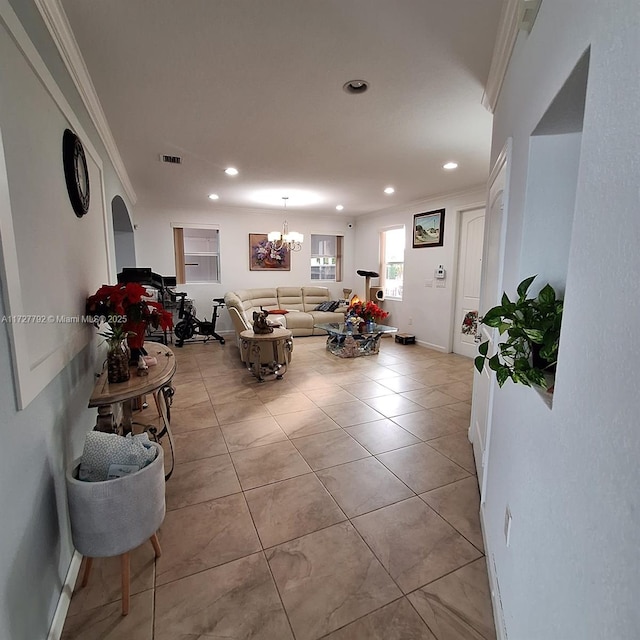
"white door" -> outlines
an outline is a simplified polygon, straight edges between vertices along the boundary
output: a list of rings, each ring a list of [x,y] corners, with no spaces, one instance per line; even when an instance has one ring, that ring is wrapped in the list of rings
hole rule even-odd
[[[453,351],[458,354],[472,358],[477,355],[477,345],[475,340],[480,296],[480,291],[485,210],[481,208],[462,212],[460,224],[459,254],[458,261],[456,295],[456,309],[454,317],[454,334]]]
[[[481,316],[492,307],[499,303],[502,289],[502,269],[504,254],[507,204],[504,195],[508,193],[508,160],[510,155],[511,143],[510,139],[498,158],[490,177],[486,212],[479,311]],[[469,440],[472,441],[482,503],[485,497],[489,445],[491,430],[491,415],[492,399],[496,384],[495,376],[486,365],[481,374],[474,369],[474,382]],[[493,353],[493,343],[497,336],[495,329],[478,324],[480,342],[490,341],[489,353]]]

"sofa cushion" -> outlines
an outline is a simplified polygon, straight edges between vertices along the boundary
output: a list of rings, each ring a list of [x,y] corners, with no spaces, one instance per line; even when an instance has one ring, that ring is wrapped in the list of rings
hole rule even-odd
[[[315,310],[320,303],[330,301],[330,293],[327,287],[312,286],[312,287],[302,287],[303,310],[309,312]]]
[[[290,310],[304,311],[303,299],[302,294],[302,289],[299,287],[278,287],[277,292],[279,307]]]
[[[285,318],[286,328],[291,330],[300,329],[305,329],[308,333],[305,335],[311,335],[314,323],[314,319],[312,315],[307,313],[300,312],[296,313],[289,313]]]
[[[242,290],[235,293],[242,302],[243,310],[246,312],[260,309],[262,307],[266,309],[273,308],[279,308],[277,294],[277,290],[273,288],[263,288],[259,289]]]

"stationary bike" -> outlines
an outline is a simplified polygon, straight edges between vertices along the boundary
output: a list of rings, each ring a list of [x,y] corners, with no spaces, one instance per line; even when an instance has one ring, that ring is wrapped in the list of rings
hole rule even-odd
[[[175,293],[176,298],[180,297],[180,303],[178,315],[181,320],[174,326],[174,334],[176,338],[176,347],[182,347],[185,340],[189,340],[195,336],[203,336],[206,342],[211,338],[218,340],[221,344],[225,344],[225,339],[216,332],[216,323],[220,307],[224,307],[224,298],[219,298],[213,299],[213,308],[211,321],[203,320],[198,319],[195,314],[197,310],[191,305],[185,305],[186,292]]]

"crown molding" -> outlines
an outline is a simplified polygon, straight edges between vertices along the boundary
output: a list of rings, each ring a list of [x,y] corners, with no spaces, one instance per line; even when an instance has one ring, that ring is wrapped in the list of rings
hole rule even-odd
[[[483,106],[490,112],[494,112],[510,59],[519,30],[524,9],[522,0],[504,0],[499,22],[496,40],[494,47],[490,69],[482,101]]]
[[[481,193],[483,198],[486,191],[486,182],[481,184],[473,185],[466,188],[455,191],[450,191],[442,192],[431,195],[403,204],[394,205],[381,209],[367,213],[360,214],[356,216],[351,216],[357,219],[367,217],[373,218],[387,214],[408,212],[436,206],[444,200],[448,200],[473,196]]]
[[[134,190],[114,139],[91,78],[60,0],[35,0],[36,5],[86,108],[126,193],[132,205],[136,204],[137,198]]]

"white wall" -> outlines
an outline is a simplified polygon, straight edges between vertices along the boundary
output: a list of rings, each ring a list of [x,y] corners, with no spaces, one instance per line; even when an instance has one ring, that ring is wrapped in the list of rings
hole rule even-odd
[[[96,361],[96,338],[91,328],[75,326],[69,331],[57,324],[42,330],[47,342],[34,341],[40,351],[66,344],[69,333],[79,332],[92,342],[78,353],[65,349],[64,366],[23,410],[18,411],[16,401],[16,379],[12,364],[9,325],[3,321],[0,325],[0,615],[0,638],[10,640],[44,640],[47,636],[73,554],[68,521],[64,475],[66,467],[81,452],[85,435],[95,424],[95,411],[86,408],[94,383],[93,373],[102,361]],[[62,167],[62,137],[67,121],[30,66],[20,54],[13,36],[7,32],[3,20],[12,13],[6,2],[0,0],[0,120],[11,202],[9,214],[15,223],[16,244],[10,248],[18,253],[18,268],[25,277],[19,281],[19,292],[30,313],[74,315],[83,313],[85,297],[108,279],[106,243],[113,259],[113,239],[106,237],[102,206],[123,190],[86,113],[78,106],[80,102],[32,3],[22,0],[15,5],[24,26],[52,72],[64,96],[78,109],[70,109],[86,132],[96,150],[104,169],[104,188],[96,177],[96,166],[91,162],[92,206],[85,219],[77,219],[67,198]],[[12,276],[5,271],[3,254],[0,258],[3,285],[0,290],[0,317],[8,314],[6,278]]]
[[[403,301],[385,300],[383,306],[390,314],[387,322],[405,332],[415,333],[417,341],[427,346],[446,352],[451,351],[453,323],[460,211],[484,206],[486,198],[485,188],[426,201],[409,207],[401,207],[358,219],[357,226],[355,262],[357,268],[379,272],[380,266],[379,247],[379,233],[386,228],[405,225],[406,238]],[[444,245],[440,247],[412,248],[413,215],[441,208],[445,208]],[[435,288],[434,270],[441,264],[446,270],[445,288]],[[356,293],[364,293],[364,278],[358,278]],[[426,280],[431,280],[433,286],[425,287]]]
[[[508,636],[511,640],[547,640],[632,639],[640,634],[640,502],[638,463],[640,455],[640,403],[636,371],[640,344],[637,321],[640,317],[640,225],[638,179],[640,172],[639,116],[640,16],[637,1],[566,0],[562,2],[543,2],[532,33],[519,36],[495,114],[492,158],[496,157],[508,136],[513,136],[504,287],[512,293],[521,277],[546,266],[547,254],[544,242],[522,249],[530,135],[577,62],[590,45],[591,54],[573,224],[567,266],[565,307],[553,408],[549,409],[532,390],[509,383],[495,393],[489,460],[485,526],[489,563],[495,562]],[[510,548],[505,546],[504,517],[507,504],[513,516]]]
[[[240,289],[285,286],[328,286],[334,299],[342,298],[342,288],[347,287],[355,288],[359,277],[355,274],[354,259],[354,239],[356,228],[348,228],[348,221],[341,217],[318,217],[311,210],[303,213],[286,212],[290,231],[297,231],[306,235],[301,252],[292,253],[291,271],[249,271],[249,234],[281,230],[285,217],[281,211],[271,212],[259,212],[247,210],[226,210],[220,205],[212,205],[216,208],[203,208],[197,211],[152,210],[139,207],[134,212],[137,229],[134,234],[138,267],[151,267],[153,271],[162,275],[175,275],[175,266],[172,223],[220,225],[220,240],[221,284],[200,284],[178,285],[178,290],[184,290],[195,300],[198,316],[210,318],[213,298],[223,297],[226,292]],[[311,281],[310,272],[311,246],[310,238],[311,234],[344,235],[344,253],[343,282],[331,282]],[[228,312],[222,311],[217,328],[222,331],[233,331]]]

